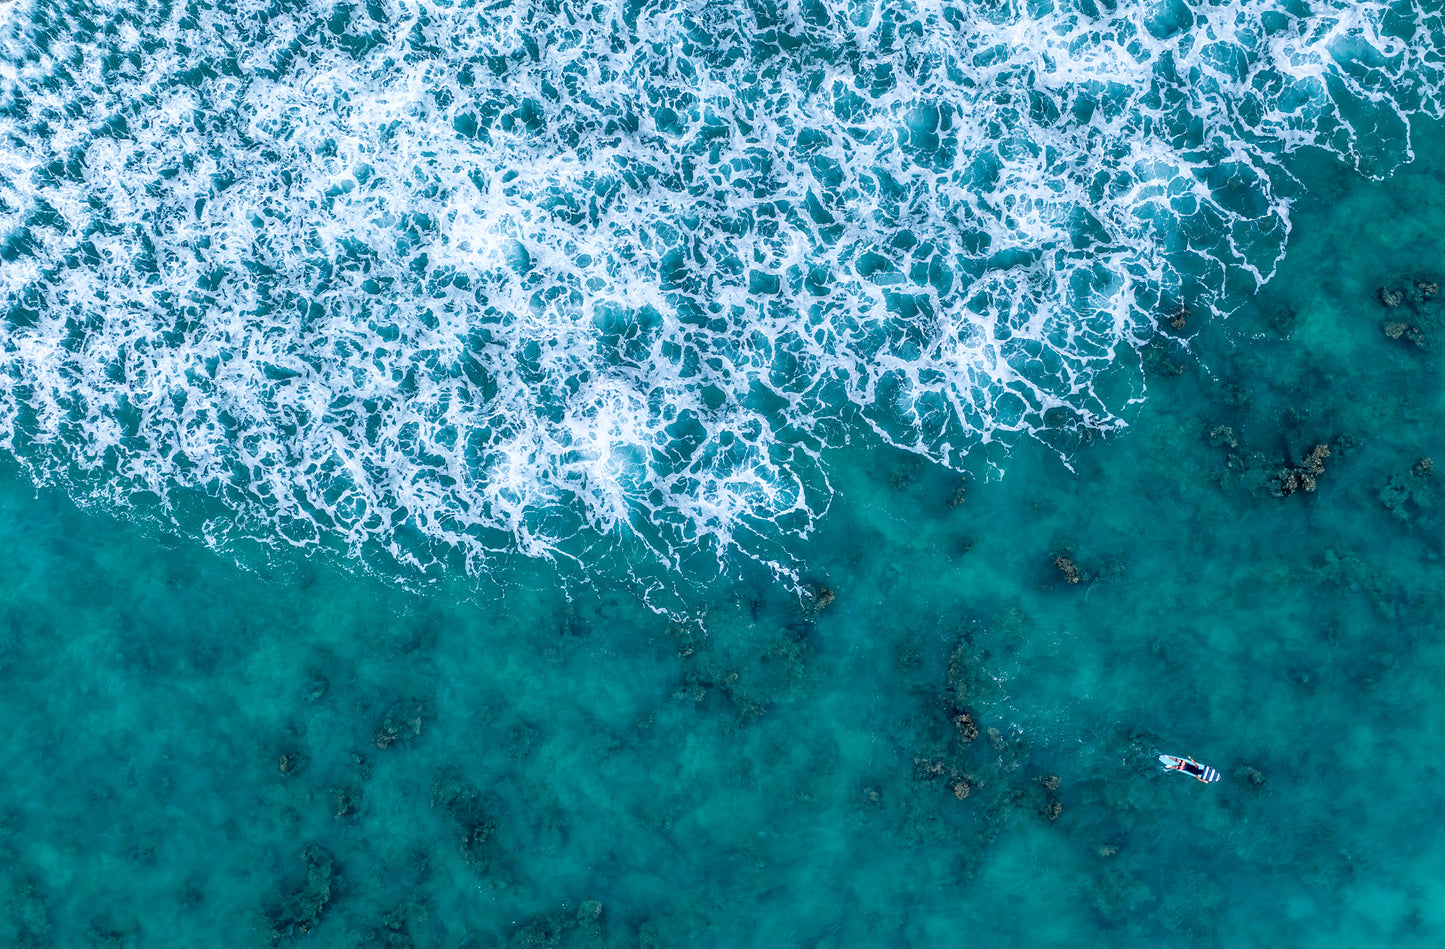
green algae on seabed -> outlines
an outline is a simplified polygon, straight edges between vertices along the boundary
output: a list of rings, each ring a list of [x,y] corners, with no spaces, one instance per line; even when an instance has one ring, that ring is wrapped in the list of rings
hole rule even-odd
[[[1432,459],[1445,460],[1436,299],[1380,295],[1445,277],[1445,147],[1439,128],[1420,127],[1420,160],[1386,183],[1362,183],[1337,168],[1314,173],[1288,256],[1275,283],[1227,322],[1185,324],[1150,357],[1158,371],[1131,429],[1075,453],[1072,473],[1039,447],[1017,446],[1001,482],[972,471],[961,499],[958,476],[873,444],[856,444],[828,458],[841,494],[817,536],[797,549],[818,597],[802,603],[759,575],[707,591],[704,620],[676,625],[635,605],[621,583],[563,597],[545,563],[510,563],[495,583],[445,579],[418,593],[286,554],[243,570],[189,541],[116,522],[3,474],[1,638],[0,943],[7,945],[663,946],[1144,945],[1175,937],[1217,946],[1344,944],[1436,945],[1445,931],[1437,830],[1445,710],[1436,699],[1442,662],[1441,509]],[[1158,770],[1158,751],[1195,755],[1226,775],[1210,788]],[[1320,444],[1331,446],[1311,489],[1276,498],[1270,486]],[[1386,330],[1405,310],[1425,343]]]

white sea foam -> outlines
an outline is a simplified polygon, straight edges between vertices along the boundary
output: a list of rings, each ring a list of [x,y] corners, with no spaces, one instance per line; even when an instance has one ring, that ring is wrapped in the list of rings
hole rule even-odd
[[[498,549],[574,558],[600,538],[618,538],[676,567],[699,549],[774,559],[779,538],[809,531],[829,498],[819,452],[857,426],[947,465],[994,438],[1119,425],[1122,405],[1094,384],[1152,336],[1158,316],[1177,303],[1218,311],[1271,276],[1289,231],[1288,151],[1320,144],[1375,176],[1409,159],[1408,114],[1440,114],[1445,26],[1438,11],[1354,0],[1228,0],[1216,3],[718,3],[570,5],[384,0],[358,5],[246,2],[214,6],[124,1],[20,6],[5,33],[0,71],[0,294],[0,438],[35,478],[122,507],[153,496],[166,511],[196,496],[220,502],[207,534],[390,549],[404,563],[460,554],[477,569]]]

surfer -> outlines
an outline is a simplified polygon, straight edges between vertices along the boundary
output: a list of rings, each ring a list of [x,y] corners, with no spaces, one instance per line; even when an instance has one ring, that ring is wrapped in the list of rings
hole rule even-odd
[[[1207,766],[1202,765],[1191,758],[1183,758],[1175,756],[1160,754],[1159,759],[1167,770],[1179,771],[1190,775],[1204,783],[1212,783],[1220,780],[1220,774],[1215,770]]]

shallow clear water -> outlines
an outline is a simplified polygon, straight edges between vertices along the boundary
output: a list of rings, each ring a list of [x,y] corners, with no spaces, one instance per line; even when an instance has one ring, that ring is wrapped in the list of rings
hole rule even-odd
[[[528,403],[561,379],[497,356],[494,387],[427,359],[405,309],[425,287],[394,283],[393,311],[369,310],[358,287],[319,295],[328,329],[266,341],[283,321],[247,293],[283,295],[356,206],[317,210],[272,245],[273,284],[246,267],[262,251],[221,246],[238,225],[208,219],[125,230],[124,177],[25,178],[22,161],[51,146],[19,139],[10,101],[6,213],[30,214],[19,199],[99,196],[117,225],[108,264],[64,261],[76,229],[61,226],[5,264],[8,452],[0,469],[0,715],[0,944],[23,945],[607,946],[1135,945],[1182,937],[1204,945],[1437,945],[1445,926],[1435,813],[1445,740],[1437,687],[1442,670],[1439,477],[1421,459],[1445,460],[1438,333],[1445,302],[1417,286],[1445,278],[1445,127],[1425,114],[1413,118],[1415,159],[1380,182],[1316,148],[1280,159],[1292,230],[1277,274],[1261,293],[1203,293],[1180,329],[1168,325],[1180,280],[1161,271],[1137,293],[1170,298],[1157,335],[1134,315],[1119,326],[1117,363],[1036,442],[975,419],[943,423],[878,413],[858,389],[779,386],[798,403],[738,400],[707,423],[769,421],[738,463],[628,453],[687,433],[621,425],[604,448],[647,463],[609,466],[571,442],[512,472],[530,495],[488,496],[487,467],[461,470],[437,446],[451,407],[469,404],[550,437],[598,414],[584,384],[554,404]],[[367,363],[384,373],[430,364],[452,387],[371,382],[381,431],[331,443],[372,507],[344,508],[317,445],[348,431],[346,410],[300,415],[312,393]],[[237,292],[192,315],[138,296],[203,280],[182,257],[148,284],[130,255],[145,233],[154,245],[210,237],[236,269]],[[584,327],[593,310],[545,309],[533,324],[458,302],[459,334],[538,330],[559,371],[607,376]],[[930,362],[907,346],[916,323],[891,328],[839,305],[819,344],[829,352],[884,354],[926,377]],[[725,510],[713,490],[766,456],[819,503],[788,521],[772,493]],[[224,140],[239,120],[218,100],[183,113],[155,101],[138,108],[218,127],[128,138],[135,181],[189,134]],[[797,329],[797,315],[756,305],[762,285],[708,335],[682,334],[702,351],[727,350],[749,325]],[[295,159],[260,155],[209,202],[243,207]],[[616,476],[638,536],[613,541],[586,533]],[[671,372],[666,349],[635,382],[708,406],[702,382]],[[852,252],[817,235],[802,260],[856,276],[874,218]],[[321,68],[355,34],[385,51],[392,38],[339,24],[295,59]],[[1225,776],[1211,787],[1159,771],[1157,753],[1192,754]],[[217,347],[245,343],[234,381],[187,377]],[[968,433],[999,438],[962,456],[907,440]],[[657,271],[600,265],[599,300]],[[1403,154],[1404,133],[1380,125],[1371,141],[1382,172]],[[350,328],[374,342],[357,363],[321,358]],[[666,208],[587,235],[658,235]],[[264,370],[286,347],[311,354],[315,377]],[[1030,232],[1057,277],[1087,259]],[[336,105],[292,124],[299,134],[359,117]],[[527,557],[527,539],[551,537],[579,564]],[[231,413],[235,424],[205,433],[186,405]],[[186,55],[174,40],[137,56],[139,70]],[[429,239],[468,265],[461,225]],[[182,198],[141,188],[135,208],[164,209]],[[550,217],[533,248],[562,248],[568,237]],[[1277,498],[1287,465],[1317,482]],[[185,19],[181,7],[136,7],[137,19]],[[979,315],[943,293],[931,302],[968,323]],[[922,215],[920,225],[967,234],[958,217]],[[1407,112],[1426,82],[1389,87]],[[760,362],[728,378],[754,395]],[[496,155],[518,164],[521,145],[498,136]],[[371,197],[411,201],[425,181]],[[921,178],[914,199],[954,200]],[[1251,132],[1263,168],[1279,146]],[[835,275],[849,307],[868,292]],[[977,279],[1020,277],[994,260]],[[411,259],[383,249],[374,273]],[[1107,145],[1144,139],[1127,123]],[[644,135],[641,156],[670,154]],[[1090,328],[1097,311],[1067,311]]]

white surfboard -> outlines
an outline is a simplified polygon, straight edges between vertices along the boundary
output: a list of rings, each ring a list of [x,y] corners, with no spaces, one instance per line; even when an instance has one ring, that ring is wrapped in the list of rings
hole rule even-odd
[[[1177,771],[1188,774],[1205,783],[1212,783],[1220,780],[1220,774],[1215,769],[1202,765],[1190,758],[1162,754],[1158,756],[1160,762],[1165,766],[1166,770]]]

